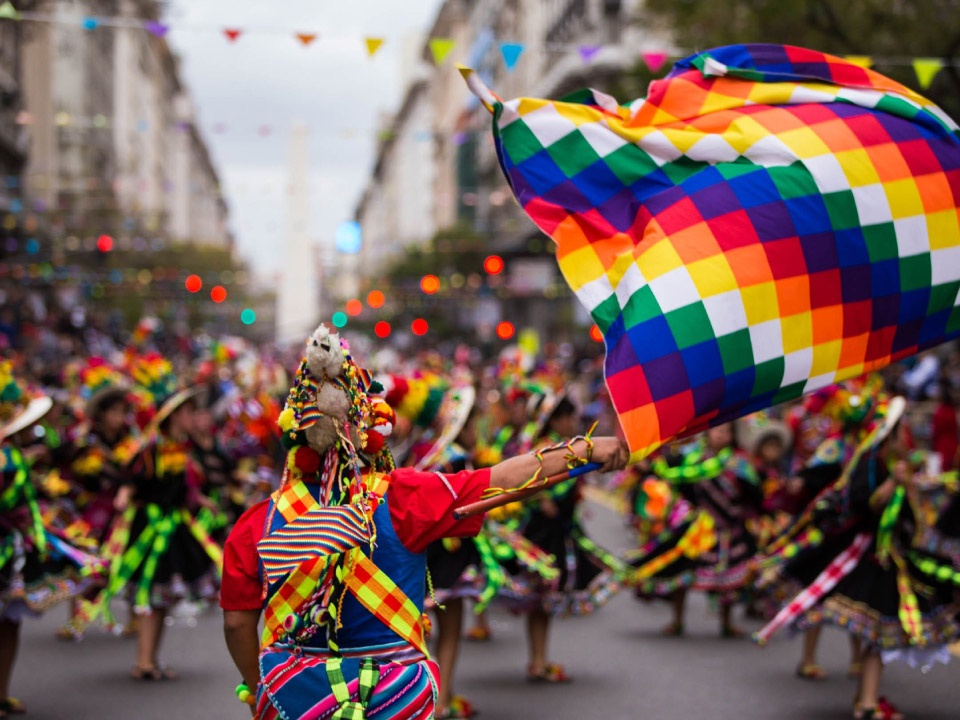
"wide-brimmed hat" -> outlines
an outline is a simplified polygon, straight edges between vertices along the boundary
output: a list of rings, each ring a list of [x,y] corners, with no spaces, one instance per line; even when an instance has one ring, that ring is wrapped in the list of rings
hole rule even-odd
[[[10,437],[40,420],[53,407],[53,400],[39,391],[32,390],[14,375],[12,365],[9,361],[0,361],[0,440]]]
[[[741,448],[751,455],[756,455],[763,443],[772,438],[776,438],[786,452],[793,444],[793,434],[786,424],[761,411],[740,419],[736,424],[736,437]]]
[[[905,398],[900,396],[896,396],[889,400],[882,409],[882,417],[875,431],[871,437],[872,445],[878,446],[887,439],[894,429],[895,429],[905,413],[907,402]]]
[[[194,398],[202,389],[198,386],[182,388],[170,362],[159,354],[152,353],[146,355],[133,357],[130,363],[130,374],[138,385],[139,403],[149,403],[155,410],[147,425],[148,429],[155,430],[181,406],[186,402]]]
[[[522,430],[521,452],[525,452],[531,449],[534,443],[542,436],[554,415],[563,402],[568,399],[568,388],[563,388],[556,392],[544,386],[532,397],[527,411],[533,420]]]
[[[130,382],[117,368],[101,358],[90,358],[85,366],[79,370],[80,393],[81,397],[86,399],[85,410],[85,417],[91,420],[101,413],[103,409],[117,402],[124,401],[132,405],[131,401],[127,397],[130,390]]]
[[[161,399],[159,407],[151,422],[154,427],[158,428],[178,409],[187,402],[196,398],[201,393],[202,389],[199,385],[177,391],[165,399]]]
[[[430,467],[436,463],[445,448],[457,439],[470,416],[476,400],[476,389],[471,385],[449,388],[445,392],[438,416],[442,429],[430,448],[416,464],[417,469],[422,469]]]

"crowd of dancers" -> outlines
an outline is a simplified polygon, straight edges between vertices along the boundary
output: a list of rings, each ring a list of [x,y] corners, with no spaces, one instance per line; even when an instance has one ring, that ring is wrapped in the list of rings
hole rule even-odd
[[[811,681],[825,676],[816,659],[819,630],[828,623],[851,635],[850,674],[860,679],[853,717],[894,720],[903,716],[879,691],[882,666],[897,659],[922,667],[949,660],[948,645],[960,639],[960,503],[958,499],[956,411],[940,412],[934,450],[919,447],[906,420],[906,401],[890,392],[877,375],[825,389],[790,407],[780,407],[672,444],[623,472],[591,481],[622,502],[638,535],[636,550],[618,557],[591,540],[579,519],[585,479],[568,479],[527,501],[510,503],[488,514],[476,538],[435,540],[426,550],[429,573],[424,599],[433,616],[434,651],[440,672],[437,718],[471,717],[476,709],[455,690],[460,639],[490,640],[487,610],[494,602],[523,617],[528,643],[526,674],[531,683],[566,683],[572,679],[547,645],[555,617],[592,614],[620,590],[670,602],[674,615],[664,634],[683,636],[688,593],[707,592],[718,609],[722,637],[736,639],[745,635],[733,617],[736,605],[767,622],[753,638],[762,644],[781,629],[804,634],[796,674]],[[244,343],[209,342],[189,355],[161,356],[146,332],[113,353],[65,363],[56,378],[33,375],[28,357],[10,350],[0,364],[0,434],[3,483],[0,493],[0,717],[26,711],[9,688],[22,620],[64,602],[67,609],[58,637],[75,642],[96,626],[137,637],[131,675],[138,681],[174,680],[177,672],[160,661],[159,649],[167,615],[183,606],[217,601],[228,532],[244,511],[278,490],[287,460],[281,440],[285,399],[295,365]],[[515,455],[552,452],[598,425],[612,432],[614,421],[597,363],[554,352],[545,362],[512,350],[486,365],[466,348],[448,360],[433,352],[407,362],[394,356],[376,372],[386,406],[379,440],[376,423],[364,439],[365,447],[389,442],[396,465],[448,474],[491,467]],[[939,402],[952,409],[950,385],[944,383]]]

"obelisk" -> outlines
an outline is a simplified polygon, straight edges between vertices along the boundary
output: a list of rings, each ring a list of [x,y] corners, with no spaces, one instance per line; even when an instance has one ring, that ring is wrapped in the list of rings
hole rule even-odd
[[[294,124],[290,137],[288,163],[287,212],[285,230],[284,256],[277,296],[277,308],[276,329],[277,341],[282,343],[302,341],[310,334],[320,319],[320,309],[318,305],[317,276],[318,269],[315,249],[311,243],[309,197],[309,128],[303,124]]]

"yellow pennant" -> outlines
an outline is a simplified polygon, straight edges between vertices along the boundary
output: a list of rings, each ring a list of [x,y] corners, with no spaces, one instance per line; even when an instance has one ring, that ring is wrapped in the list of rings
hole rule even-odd
[[[448,38],[432,38],[429,42],[429,47],[434,59],[435,65],[441,66],[445,61],[455,46],[455,40]]]
[[[368,56],[369,57],[373,57],[383,45],[385,41],[383,38],[375,37],[368,37],[364,40]]]
[[[843,58],[853,64],[866,69],[872,68],[873,60],[871,56],[847,55]]]
[[[942,59],[936,58],[914,58],[913,65],[921,89],[925,90],[929,88],[936,76],[943,67],[944,63]]]

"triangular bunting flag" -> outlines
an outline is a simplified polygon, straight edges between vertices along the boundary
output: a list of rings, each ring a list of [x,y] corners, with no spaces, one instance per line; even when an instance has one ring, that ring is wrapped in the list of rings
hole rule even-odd
[[[514,70],[524,50],[524,45],[520,43],[501,43],[500,49],[506,67],[508,71]]]
[[[92,17],[84,17],[81,21],[81,25],[84,29],[89,30],[94,30],[99,26],[99,22],[98,18]]]
[[[156,37],[163,37],[169,32],[169,26],[165,25],[162,23],[154,21],[147,21],[144,25],[145,29]]]
[[[593,60],[593,59],[601,49],[601,46],[595,45],[581,45],[579,48],[579,53],[583,62],[587,63]]]
[[[847,55],[843,58],[853,64],[865,69],[869,69],[873,64],[872,56]]]
[[[432,38],[429,42],[429,47],[435,63],[438,66],[442,65],[453,49],[455,45],[455,40],[447,38]]]
[[[927,90],[940,70],[943,68],[944,64],[943,60],[938,58],[917,58],[913,60],[913,66],[920,86],[922,90]]]
[[[295,37],[306,47],[313,43],[317,39],[318,35],[315,33],[296,33]]]
[[[240,29],[224,28],[223,32],[227,39],[231,42],[235,42],[240,36],[242,32]]]
[[[365,40],[366,49],[369,57],[373,57],[385,42],[383,38],[375,37],[367,37]]]
[[[5,19],[20,20],[21,16],[10,0],[6,0],[0,7],[0,19]]]
[[[655,74],[659,72],[666,62],[669,56],[668,53],[660,51],[649,51],[641,53],[641,57],[651,72]]]

